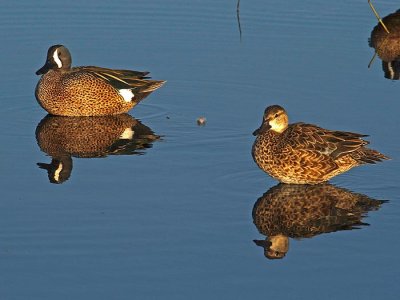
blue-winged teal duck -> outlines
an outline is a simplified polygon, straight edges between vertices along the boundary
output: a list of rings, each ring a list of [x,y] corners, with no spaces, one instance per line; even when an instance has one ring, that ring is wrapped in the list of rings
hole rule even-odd
[[[149,72],[144,72],[125,70],[116,70],[91,66],[71,67],[71,55],[67,48],[61,45],[54,45],[49,48],[45,65],[35,73],[38,75],[43,74],[37,85],[35,93],[37,100],[42,107],[51,114],[65,116],[96,116],[120,114],[126,112],[132,108],[152,92],[162,86],[166,81],[149,80],[146,76]]]
[[[261,127],[253,132],[256,137],[252,150],[253,159],[260,168],[271,176],[281,182],[295,184],[315,184],[323,182],[356,166],[368,163],[374,163],[389,158],[375,150],[364,147],[369,143],[361,138],[366,135],[348,132],[327,130],[312,124],[298,123],[288,125],[288,117],[286,111],[280,106],[274,105],[266,108]]]

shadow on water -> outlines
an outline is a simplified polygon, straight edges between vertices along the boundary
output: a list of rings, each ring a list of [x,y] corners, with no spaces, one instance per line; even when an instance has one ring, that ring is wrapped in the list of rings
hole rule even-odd
[[[388,34],[385,29],[380,22],[373,28],[369,42],[369,46],[375,49],[375,53],[382,61],[382,68],[384,73],[384,77],[388,79],[395,80],[400,80],[400,10],[397,11],[383,18],[382,21],[386,26],[389,32]]]
[[[383,203],[388,202],[385,200],[378,200],[372,199],[365,195],[354,193],[348,190],[326,183],[317,185],[301,185],[279,184],[271,188],[261,197],[256,202],[253,208],[253,221],[260,233],[266,236],[266,240],[254,240],[255,244],[264,248],[264,256],[270,259],[279,259],[284,258],[289,249],[289,238],[311,238],[320,234],[344,230],[349,230],[358,229],[369,224],[362,221],[369,211],[378,210]]]
[[[41,150],[52,157],[51,163],[37,163],[40,168],[47,170],[50,183],[62,183],[69,179],[72,171],[73,165],[72,157],[83,158],[94,158],[105,157],[111,155],[141,155],[145,153],[145,149],[152,147],[152,143],[161,138],[148,127],[128,114],[115,115],[98,117],[64,117],[48,115],[40,121],[36,129],[36,136],[37,142]]]

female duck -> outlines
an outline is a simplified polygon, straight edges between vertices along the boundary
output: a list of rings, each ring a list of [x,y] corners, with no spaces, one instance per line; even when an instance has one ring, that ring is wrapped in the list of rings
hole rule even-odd
[[[266,107],[261,127],[253,132],[256,138],[252,148],[253,159],[260,168],[274,178],[281,182],[295,184],[317,184],[323,182],[356,166],[368,163],[374,163],[389,158],[377,151],[365,147],[369,142],[362,139],[365,135],[355,133],[329,130],[310,124],[300,123],[288,124],[288,117],[285,110],[277,105]]]
[[[49,48],[45,65],[35,73],[39,75],[43,74],[37,85],[35,93],[37,100],[42,107],[51,114],[65,116],[90,116],[111,115],[124,113],[132,108],[152,92],[162,86],[166,81],[148,80],[146,76],[149,72],[142,72],[126,70],[115,70],[91,66],[75,67],[71,68],[71,55],[67,48],[61,45],[54,45]]]

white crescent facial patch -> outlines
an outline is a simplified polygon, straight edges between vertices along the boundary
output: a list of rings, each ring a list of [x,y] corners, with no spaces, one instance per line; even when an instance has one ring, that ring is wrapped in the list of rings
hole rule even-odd
[[[60,68],[62,67],[62,63],[58,55],[58,50],[56,49],[53,54],[53,58],[56,63],[59,69]]]

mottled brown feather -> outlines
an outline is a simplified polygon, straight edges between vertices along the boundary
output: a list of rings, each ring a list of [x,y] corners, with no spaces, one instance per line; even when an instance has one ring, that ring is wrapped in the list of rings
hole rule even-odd
[[[135,106],[152,92],[162,86],[166,82],[161,80],[149,80],[146,76],[150,72],[145,72],[126,70],[111,69],[92,66],[84,66],[71,68],[71,58],[68,49],[61,45],[56,45],[49,48],[46,63],[36,74],[43,74],[37,85],[35,93],[37,100],[42,107],[51,114],[65,116],[92,116],[113,115],[127,112]],[[133,94],[132,99],[125,99],[120,92],[121,89],[130,90]],[[59,54],[58,61],[53,58]]]
[[[273,177],[280,181],[285,183],[306,184],[315,184],[323,182],[356,166],[367,163],[373,163],[389,158],[375,150],[372,150],[365,147],[369,142],[362,139],[365,135],[349,132],[328,130],[311,124],[301,123],[287,124],[287,117],[286,113],[283,108],[277,106],[273,106],[266,109],[263,120],[263,124],[258,130],[258,134],[252,149],[252,154],[255,161],[259,167]],[[271,129],[267,130],[261,130],[264,128],[268,128],[269,124],[278,124],[283,128],[282,132],[278,132]],[[286,122],[280,122],[280,118]]]

